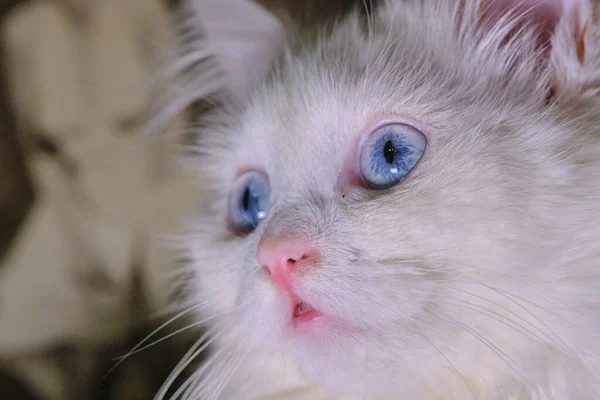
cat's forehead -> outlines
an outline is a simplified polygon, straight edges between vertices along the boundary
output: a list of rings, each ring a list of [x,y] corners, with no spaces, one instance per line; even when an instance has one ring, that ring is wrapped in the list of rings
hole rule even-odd
[[[400,86],[395,89],[394,96],[384,95],[385,83],[378,87],[377,82],[352,85],[340,80],[334,84],[325,81],[320,74],[310,77],[305,77],[304,84],[293,84],[288,81],[274,83],[263,89],[261,93],[255,96],[251,104],[240,119],[236,161],[238,168],[263,168],[270,177],[274,186],[288,190],[303,190],[307,187],[323,192],[333,190],[340,177],[360,155],[360,146],[366,136],[387,122],[406,122],[421,127],[433,127],[436,115],[428,112],[428,106],[417,99],[418,93]]]
[[[242,139],[238,151],[246,164],[264,168],[272,178],[274,184],[279,186],[304,184],[313,186],[324,185],[330,186],[336,181],[343,166],[352,155],[362,134],[375,119],[373,109],[360,104],[360,95],[349,88],[332,88],[322,82],[316,77],[304,87],[278,83],[266,88],[258,95],[243,115],[240,126]]]
[[[263,164],[276,179],[278,175],[295,180],[331,181],[337,179],[340,171],[356,151],[361,139],[383,121],[390,119],[420,119],[423,110],[409,93],[401,96],[403,90],[400,86],[394,90],[399,98],[383,95],[386,83],[364,81],[357,85],[340,79],[335,82],[316,70],[314,74],[306,74],[300,79],[290,79],[271,82],[253,97],[251,104],[241,116],[239,150],[248,164]],[[327,66],[322,66],[322,71],[326,71]],[[384,87],[377,88],[378,83]]]

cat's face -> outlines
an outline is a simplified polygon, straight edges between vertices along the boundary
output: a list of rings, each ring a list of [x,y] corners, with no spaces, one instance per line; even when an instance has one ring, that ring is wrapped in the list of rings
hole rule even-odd
[[[499,309],[512,310],[513,322],[527,313],[514,304],[516,298],[539,299],[540,293],[514,280],[543,279],[564,237],[554,231],[575,217],[556,188],[571,184],[573,162],[566,137],[575,133],[561,121],[561,109],[547,103],[546,74],[535,70],[534,39],[500,47],[501,40],[477,47],[474,41],[453,38],[456,21],[448,7],[426,10],[414,5],[373,17],[378,28],[370,35],[352,17],[337,27],[333,35],[298,55],[283,57],[277,72],[258,88],[245,106],[227,115],[201,137],[202,167],[210,178],[210,200],[197,218],[186,246],[193,260],[188,292],[191,303],[203,303],[202,316],[224,313],[221,319],[229,335],[244,344],[289,354],[309,377],[335,390],[348,391],[390,387],[410,379],[424,380],[429,370],[459,368],[482,347],[478,356],[493,358],[500,353],[484,342],[486,337],[498,344],[497,335],[517,344],[508,355],[517,358],[523,334],[492,317]],[[509,55],[528,48],[531,53],[509,68]],[[424,29],[422,22],[428,13],[433,26]]]

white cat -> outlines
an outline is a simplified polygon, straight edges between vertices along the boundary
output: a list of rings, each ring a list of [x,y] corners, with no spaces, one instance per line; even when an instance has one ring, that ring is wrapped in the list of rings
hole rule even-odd
[[[206,320],[213,352],[204,366],[178,392],[184,399],[488,399],[600,399],[600,30],[593,22],[593,5],[586,0],[511,1],[507,0],[385,0],[366,15],[360,7],[321,27],[284,24],[282,16],[247,0],[188,0],[182,8],[183,54],[174,68],[184,72],[159,118],[174,114],[198,99],[210,99],[216,106],[202,119],[195,148],[200,174],[208,176],[210,198],[190,225],[183,247],[192,261],[184,271],[182,308],[195,310],[197,321]]]

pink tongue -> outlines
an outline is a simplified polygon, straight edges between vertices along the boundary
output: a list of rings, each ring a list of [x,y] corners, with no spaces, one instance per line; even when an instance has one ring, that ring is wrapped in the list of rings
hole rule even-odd
[[[298,322],[307,322],[311,321],[321,314],[315,310],[307,304],[303,302],[299,302],[296,306],[294,310],[293,319]]]

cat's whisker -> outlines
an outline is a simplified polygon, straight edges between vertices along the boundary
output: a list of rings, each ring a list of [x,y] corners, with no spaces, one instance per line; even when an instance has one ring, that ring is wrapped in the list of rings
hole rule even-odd
[[[173,303],[168,304],[168,305],[163,307],[159,310],[151,314],[150,318],[153,319],[163,318],[168,316],[172,316],[175,314],[182,314],[179,316],[171,317],[177,319],[183,317],[187,313],[196,310],[200,309],[205,306],[210,302],[206,301],[202,301],[198,302],[189,303],[182,309],[175,309]]]
[[[550,327],[530,310],[524,306],[521,302],[524,302],[540,308],[554,317],[568,324],[570,323],[556,313],[546,308],[520,297],[498,288],[487,285],[481,282],[479,282],[480,285],[485,286],[506,298],[517,306],[522,309],[537,321],[549,331],[555,338],[563,349],[571,349]]]
[[[533,323],[528,321],[523,317],[503,306],[491,300],[462,289],[454,288],[456,290],[492,304],[513,315],[529,325],[535,328],[548,337],[553,343],[558,344],[564,349],[566,350],[570,348],[544,321],[524,306],[507,292],[491,287],[489,289],[505,298],[524,311],[536,321],[540,323],[546,331],[545,333],[542,328],[538,327]],[[545,308],[544,311],[548,311]]]
[[[235,374],[240,367],[246,360],[251,353],[250,351],[246,351],[241,355],[236,363],[232,363],[229,369],[223,374],[225,378],[222,378],[220,383],[217,387],[214,392],[214,396],[211,396],[211,400],[218,400],[224,390],[226,386]]]
[[[544,327],[554,338],[554,343],[559,345],[563,350],[572,351],[572,347],[567,344],[558,334],[540,318],[522,304],[521,305],[521,301],[526,302],[526,300],[518,296],[509,293],[503,290],[497,288],[493,288],[496,292],[503,296],[508,300],[513,302],[517,306],[530,315]],[[552,312],[546,308],[543,308],[544,311],[550,313],[553,317],[558,319],[562,321],[563,323],[571,325],[569,321],[567,321],[556,313]],[[531,301],[530,304],[535,305]]]
[[[171,400],[176,400],[180,398],[183,400],[187,399],[194,400],[201,398],[206,398],[205,388],[206,382],[213,383],[210,377],[219,370],[212,365],[219,362],[223,364],[222,355],[226,356],[225,360],[235,360],[238,356],[237,351],[232,351],[233,345],[221,347],[206,360],[201,367],[194,371],[178,389],[171,398]],[[233,324],[229,323],[220,328],[218,333],[211,337],[203,347],[190,356],[191,360],[196,357],[204,349],[220,335],[227,333],[228,329]],[[226,314],[234,312],[243,307],[243,304],[239,304]],[[179,368],[184,369],[190,363],[187,363]],[[209,368],[213,368],[206,377],[205,375]],[[247,353],[251,353],[251,349],[247,349]],[[215,383],[219,383],[217,379]],[[163,399],[154,399],[161,400]]]
[[[181,333],[191,329],[195,327],[204,326],[208,322],[213,319],[221,317],[223,314],[220,315],[212,316],[190,324],[171,333],[153,342],[134,351],[132,350],[131,352],[124,356],[117,358],[121,360],[143,351],[174,336]]]
[[[243,395],[245,393],[251,388],[253,382],[248,382],[248,380],[245,381],[247,382],[241,382],[237,384],[236,385],[236,386],[232,388],[228,388],[227,385],[223,385],[229,390],[231,390],[231,393],[229,395],[229,399],[237,399],[244,398]],[[246,356],[246,361],[255,349],[249,349]]]
[[[227,376],[227,372],[236,362],[238,355],[236,352],[231,352],[226,355],[226,357],[220,360],[221,364],[219,368],[213,368],[209,375],[206,376],[204,380],[199,380],[195,390],[191,393],[189,397],[184,398],[184,400],[192,400],[200,398],[211,400],[213,396],[217,391],[223,379],[223,376]]]
[[[192,399],[197,391],[199,386],[202,382],[203,375],[224,355],[227,355],[229,351],[229,347],[224,347],[219,349],[207,360],[203,364],[200,368],[199,368],[190,376],[186,380],[174,394],[170,400],[175,400],[182,399],[180,400]]]
[[[184,399],[189,397],[191,393],[194,388],[193,384],[194,385],[198,382],[198,378],[208,369],[210,365],[214,362],[215,358],[224,353],[229,348],[219,348],[216,352],[209,357],[204,363],[189,376],[186,379],[177,389],[174,393],[170,398],[170,400]]]
[[[111,373],[127,358],[133,354],[135,354],[137,349],[153,336],[172,323],[186,314],[190,312],[197,307],[189,307],[189,308],[172,317],[149,334],[130,350],[128,353],[121,357],[117,358],[119,361],[107,372],[103,378],[103,381]]]
[[[477,400],[477,396],[476,396],[474,391],[468,383],[460,371],[451,361],[438,347],[434,345],[434,343],[423,334],[421,337],[440,355],[462,382],[475,400]]]
[[[445,314],[437,314],[439,317],[447,320],[465,331],[482,343],[492,351],[518,375],[523,378],[525,375],[520,372],[511,359],[503,350],[470,327],[458,320]],[[455,369],[456,369],[454,365],[443,353],[439,348],[430,343],[439,354]],[[393,315],[398,312],[376,301],[375,300],[374,304],[386,310]],[[455,371],[461,376],[462,376],[458,370]],[[426,337],[425,340],[429,341]]]
[[[506,281],[535,293],[537,297],[542,299],[550,304],[559,305],[560,303],[559,299],[548,297],[552,294],[539,288],[532,283],[527,283],[534,281],[534,276],[528,277],[524,271],[518,278],[508,273],[498,271],[491,268],[487,268],[481,265],[474,266],[472,265],[468,268],[487,272],[506,280]],[[491,289],[500,290],[494,287],[494,288],[471,276],[468,276],[463,273],[459,275],[462,280],[475,283]],[[552,311],[538,304],[528,301],[533,305],[548,312]]]
[[[153,400],[162,400],[173,383],[189,364],[193,361],[213,342],[218,338],[218,335],[212,335],[217,331],[218,327],[215,326],[210,328],[195,342],[173,370],[169,376],[165,381]]]
[[[477,295],[466,290],[455,287],[452,289],[490,303],[515,317],[535,329],[534,331],[504,315],[477,304],[468,302],[455,298],[456,301],[462,302],[466,305],[478,308],[485,315],[482,311],[486,311],[513,324],[509,325],[506,321],[501,321],[491,315],[486,315],[512,328],[517,330],[521,329],[523,334],[527,334],[541,342],[548,341],[556,345],[565,350],[572,349],[553,330],[549,325],[518,301],[520,297],[511,294],[503,290],[485,284],[471,277],[463,277],[459,279],[455,277],[451,278],[435,279],[441,283],[464,283],[465,281],[474,283],[502,296],[522,309],[542,326],[537,326],[523,317],[503,306],[493,301],[482,296]],[[550,314],[558,317],[554,312],[538,304],[528,301],[528,302]],[[524,286],[528,288],[534,289],[533,285],[528,285],[519,281]],[[507,275],[507,278],[514,279]],[[496,272],[491,269],[490,272]]]
[[[513,360],[501,349],[496,345],[479,333],[462,322],[448,315],[437,314],[441,317],[445,319],[449,322],[458,327],[459,327],[486,346],[494,353],[512,370],[518,375],[523,382],[527,382],[526,375],[521,372],[516,366]]]
[[[518,301],[519,298],[507,292],[497,288],[486,285],[482,282],[469,276],[470,277],[454,278],[444,278],[438,281],[444,283],[452,282],[461,283],[465,281],[474,283],[479,286],[483,286],[507,299],[522,309],[543,327],[545,331],[531,322],[493,301],[460,288],[454,286],[453,290],[468,294],[481,300],[489,302],[495,306],[511,314],[537,330],[537,334],[524,326],[511,320],[515,324],[535,336],[542,335],[548,340],[560,346],[564,349],[570,348],[549,326],[530,310]],[[531,291],[539,290],[540,296],[543,292],[532,285],[525,283],[523,279],[518,280],[510,275],[482,267],[480,268],[492,273],[504,276],[506,279],[523,286],[527,288]],[[547,308],[529,301],[533,305],[555,316],[557,315]],[[495,314],[502,315],[494,312],[481,306],[477,306]],[[471,306],[476,306],[474,302]],[[503,318],[509,318],[504,315]],[[401,262],[396,263],[401,265]]]
[[[198,398],[202,391],[206,382],[214,383],[208,379],[218,370],[217,366],[219,362],[223,363],[223,356],[225,356],[225,360],[228,360],[236,355],[236,353],[231,351],[233,345],[220,348],[209,359],[205,361],[203,365],[194,372],[178,390],[173,397],[172,400],[177,400],[178,396],[183,400],[189,399],[193,400]],[[207,376],[203,376],[210,370]]]
[[[524,319],[522,320],[532,326],[536,331],[533,330],[517,322],[511,318],[503,314],[482,306],[466,301],[454,298],[446,298],[443,303],[455,307],[459,307],[463,309],[468,310],[487,317],[500,323],[505,326],[522,334],[534,342],[543,343],[553,342],[553,341],[548,334]],[[518,318],[522,319],[519,315],[513,314]]]

